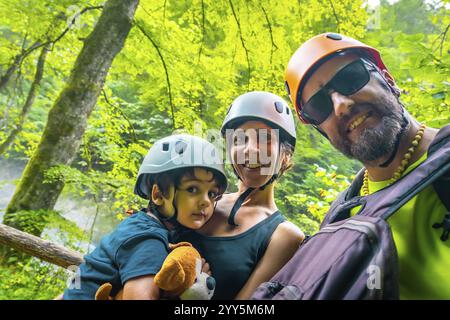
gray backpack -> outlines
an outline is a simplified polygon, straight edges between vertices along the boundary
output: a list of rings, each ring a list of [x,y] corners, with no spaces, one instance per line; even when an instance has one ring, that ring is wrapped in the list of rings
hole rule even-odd
[[[278,299],[295,300],[318,299],[399,299],[397,252],[390,227],[386,220],[408,201],[429,185],[432,184],[446,208],[450,212],[450,125],[441,129],[429,148],[427,159],[409,174],[403,177],[392,185],[368,196],[362,197],[358,195],[362,184],[364,171],[360,171],[350,187],[337,197],[326,216],[319,232],[305,240],[292,258],[271,280],[260,285],[253,295],[251,299]],[[429,227],[444,229],[440,240],[447,241],[450,230],[450,213],[441,221]],[[357,206],[362,206],[357,216],[350,217],[350,210]]]

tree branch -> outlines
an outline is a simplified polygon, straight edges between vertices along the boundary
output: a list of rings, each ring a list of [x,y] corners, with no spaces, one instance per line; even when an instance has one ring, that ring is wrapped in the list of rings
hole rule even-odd
[[[163,65],[166,77],[166,81],[168,86],[169,101],[171,110],[172,121],[173,125],[173,130],[177,129],[176,125],[174,112],[174,108],[172,96],[170,80],[168,71],[166,63],[160,49],[152,38],[138,22],[136,21],[135,23],[138,28],[149,41],[150,41],[157,52]]]
[[[337,30],[339,34],[340,32],[340,22],[339,18],[337,14],[334,6],[332,0],[328,0],[328,1],[330,4],[332,8],[333,13],[337,23]]]
[[[93,236],[95,224],[96,224],[97,219],[99,211],[99,206],[97,198],[94,193],[93,197],[96,205],[96,209],[93,222],[91,226],[91,228],[88,242],[89,244],[92,243]],[[88,255],[89,253],[89,246],[88,248]]]
[[[432,46],[434,46],[434,44],[440,37],[441,39],[439,46],[433,51],[437,51],[435,50],[440,49],[440,56],[442,56],[443,45],[448,32],[450,28],[450,23],[442,33],[432,42]]]
[[[278,49],[278,48],[274,42],[273,34],[271,24],[266,11],[262,4],[261,7],[261,8],[264,14],[266,21],[268,25],[271,41],[272,46],[271,47],[270,61],[270,65],[272,65],[272,62],[273,52]]]
[[[7,124],[9,115],[9,111],[11,107],[15,102],[18,96],[19,96],[18,91],[18,81],[20,81],[20,79],[21,75],[19,74],[14,84],[12,91],[13,94],[9,96],[6,106],[3,119],[1,120],[2,128],[7,128]]]
[[[60,35],[53,40],[48,41],[48,43],[53,43],[53,44],[57,42],[64,37],[66,33],[70,30],[72,26],[75,22],[77,18],[86,12],[91,10],[102,9],[103,9],[103,6],[95,6],[91,7],[87,7],[83,9],[77,14],[74,16],[69,25]]]
[[[19,117],[18,123],[14,129],[10,133],[6,139],[0,144],[0,155],[4,153],[9,147],[13,142],[18,133],[22,130],[26,117],[35,99],[37,91],[38,92],[43,75],[46,57],[49,50],[50,44],[42,48],[37,64],[35,76],[30,88],[28,94],[27,98],[22,108],[21,113]]]
[[[79,14],[75,15],[70,24],[66,29],[64,29],[62,33],[53,40],[50,39],[42,43],[40,39],[34,43],[27,49],[22,49],[22,52],[15,57],[13,62],[7,70],[5,74],[0,78],[0,92],[4,89],[9,81],[12,75],[22,63],[25,58],[34,51],[42,47],[46,46],[50,44],[53,45],[64,37],[65,34],[69,31],[71,27],[74,23],[76,18],[77,18],[82,14],[90,10],[99,9],[103,8],[103,6],[97,6],[93,7],[87,7],[81,10]]]
[[[241,28],[240,23],[235,12],[235,10],[231,0],[229,0],[229,3],[231,7],[233,15],[238,27],[240,38],[242,46],[244,49],[247,61],[248,71],[247,87],[247,91],[251,90],[250,89],[250,85],[251,69],[249,57],[249,52],[245,45],[245,43],[243,37]]]
[[[137,143],[137,138],[134,127],[130,120],[129,119],[121,109],[117,106],[111,103],[108,98],[104,89],[102,89],[102,92],[105,102],[112,107],[121,114],[122,117],[126,120],[128,124],[130,129],[130,133],[134,143]]]
[[[48,262],[65,268],[72,266],[81,264],[83,261],[83,256],[82,254],[51,242],[21,231],[3,224],[0,224],[0,244],[10,247]]]
[[[8,68],[5,73],[0,79],[0,91],[1,91],[5,88],[12,76],[14,74],[21,64],[23,60],[28,54],[32,52],[33,51],[26,50],[24,51],[23,51],[19,54],[15,56],[13,62]],[[37,43],[41,44],[39,43],[41,42],[37,42],[30,47],[32,47]]]
[[[204,2],[205,1],[201,0],[202,18],[202,38],[199,50],[198,58],[198,62],[200,62],[200,60],[202,52],[205,39],[206,30],[205,29],[205,13]]]

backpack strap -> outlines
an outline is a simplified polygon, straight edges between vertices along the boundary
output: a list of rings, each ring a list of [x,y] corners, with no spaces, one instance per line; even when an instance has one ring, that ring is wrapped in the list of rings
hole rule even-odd
[[[432,227],[436,229],[442,228],[443,230],[442,234],[440,238],[443,242],[444,241],[448,240],[450,233],[450,169],[439,179],[433,184],[434,189],[441,201],[447,209],[447,213],[444,218],[442,222],[438,222],[434,223]]]
[[[446,208],[449,213],[450,211],[450,170],[443,174],[438,180],[433,183],[433,186],[435,191]]]
[[[445,144],[450,136],[450,125],[447,125],[442,128],[439,131],[431,143],[428,149],[428,154],[432,154],[433,153]]]
[[[441,128],[434,139],[431,143],[428,149],[428,156],[426,160],[406,176],[401,179],[405,181],[409,179],[411,183],[399,183],[397,187],[393,186],[393,192],[395,193],[403,191],[403,196],[392,204],[391,207],[382,214],[382,218],[387,219],[393,214],[402,206],[425,188],[432,184],[433,186],[438,185],[438,189],[446,193],[444,185],[447,185],[447,173],[450,172],[450,125]],[[442,197],[438,192],[438,195],[441,199],[446,198],[443,192]]]
[[[361,197],[358,197],[360,188],[362,187],[365,169],[366,168],[362,168],[356,175],[350,186],[345,190],[339,194],[337,198],[334,200],[329,209],[321,224],[320,229],[328,224],[340,221],[346,219],[350,217],[350,209],[360,204]]]
[[[434,183],[433,186],[441,201],[450,213],[450,170],[441,176],[441,178]],[[431,153],[435,152],[446,140],[446,137],[450,135],[450,125],[447,125],[439,131],[429,148],[428,152]]]
[[[447,159],[447,163],[443,165],[443,169],[439,170],[439,177],[432,183],[433,187],[439,198],[444,205],[446,209],[450,212],[450,170],[448,166],[450,159]],[[450,143],[450,125],[446,125],[446,126],[440,129],[436,135],[428,148],[428,157],[431,157],[434,153],[439,151],[439,149],[444,147]],[[428,185],[424,180],[424,185]],[[424,188],[420,188],[421,191]],[[404,193],[408,195],[408,192]],[[418,192],[413,193],[417,194]]]

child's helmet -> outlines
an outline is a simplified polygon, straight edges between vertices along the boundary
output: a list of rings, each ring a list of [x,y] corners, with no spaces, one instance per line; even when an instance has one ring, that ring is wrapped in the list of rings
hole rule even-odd
[[[144,159],[139,170],[134,190],[134,193],[145,199],[149,199],[151,191],[146,183],[148,175],[153,175],[162,173],[181,168],[189,168],[200,167],[215,172],[220,178],[221,189],[226,190],[227,182],[223,164],[223,160],[220,151],[211,143],[201,138],[195,136],[184,134],[179,135],[174,135],[163,138],[155,142]]]

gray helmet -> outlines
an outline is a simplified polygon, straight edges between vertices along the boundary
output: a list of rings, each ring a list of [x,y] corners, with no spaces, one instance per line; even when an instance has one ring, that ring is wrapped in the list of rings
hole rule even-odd
[[[241,95],[232,102],[221,128],[221,134],[225,137],[226,129],[232,129],[236,127],[236,123],[249,120],[262,120],[266,122],[281,130],[281,137],[287,140],[295,147],[296,137],[296,133],[294,119],[292,112],[283,98],[269,92],[257,91],[253,91]]]
[[[139,170],[134,190],[134,193],[145,199],[149,199],[150,192],[149,187],[146,183],[145,175],[151,175],[158,174],[181,168],[186,168],[201,167],[212,171],[218,174],[221,178],[221,187],[225,190],[227,186],[227,181],[223,164],[223,160],[219,151],[213,144],[201,138],[195,136],[184,134],[179,134],[166,137],[155,142],[144,159]]]

